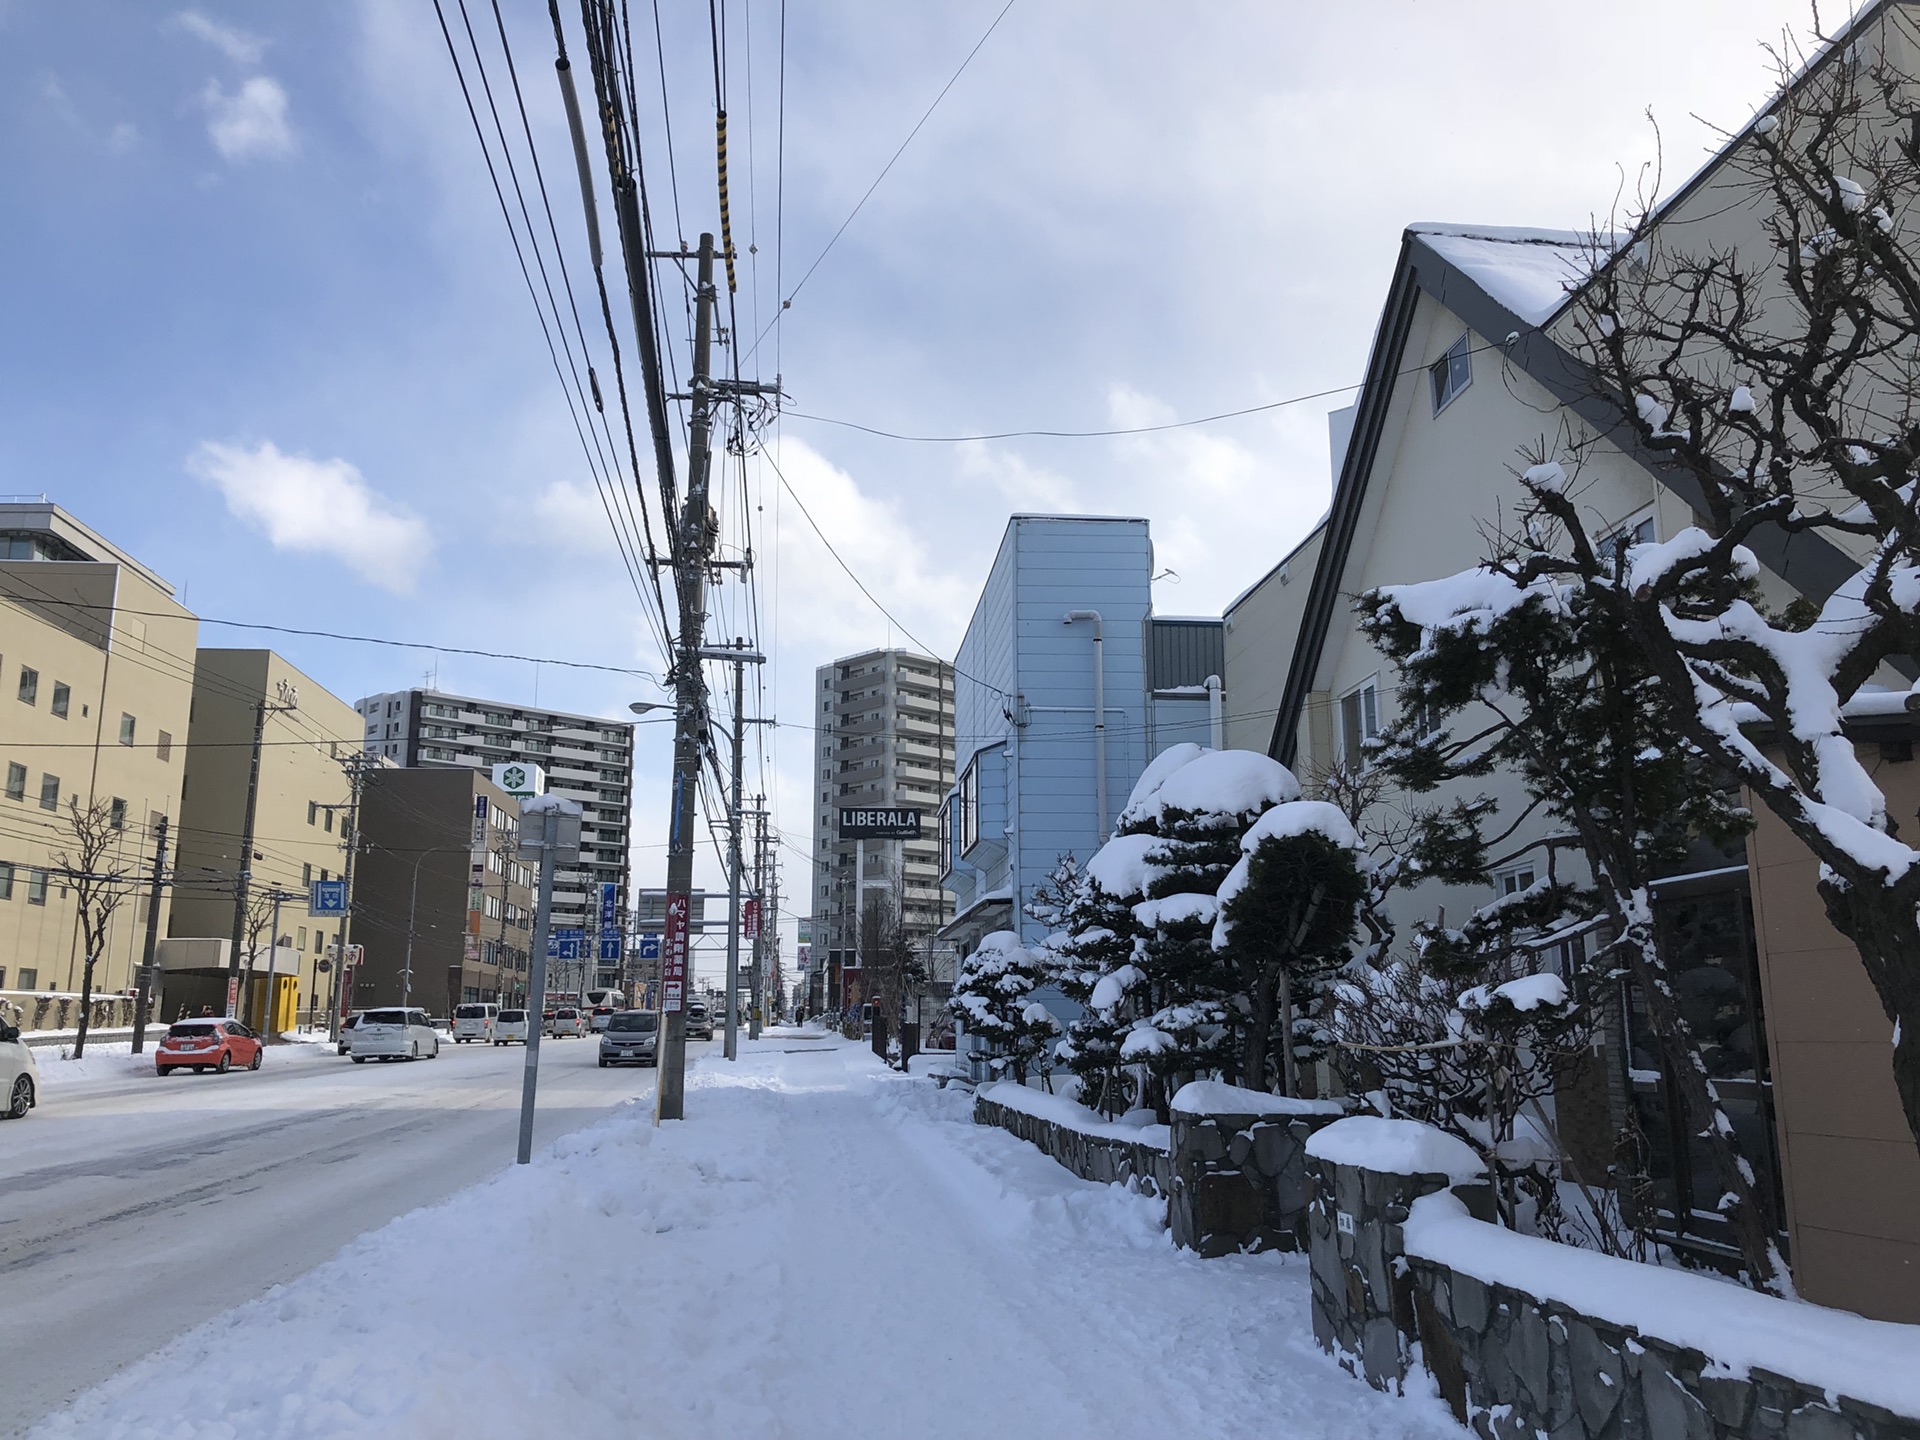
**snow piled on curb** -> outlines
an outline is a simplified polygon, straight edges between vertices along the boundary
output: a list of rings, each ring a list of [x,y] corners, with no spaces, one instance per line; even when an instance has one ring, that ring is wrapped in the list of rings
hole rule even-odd
[[[1304,1260],[1270,1254],[1203,1261],[1168,1244],[1155,1200],[1077,1179],[1029,1144],[971,1121],[971,1097],[889,1072],[862,1048],[774,1035],[729,1066],[709,1060],[690,1075],[686,1122],[656,1128],[638,1106],[567,1136],[535,1159],[360,1238],[316,1270],[187,1334],[39,1424],[35,1440],[443,1436],[514,1440],[553,1435],[829,1437],[1029,1435],[1166,1436],[1458,1436],[1437,1399],[1389,1400],[1343,1374],[1312,1344]]]

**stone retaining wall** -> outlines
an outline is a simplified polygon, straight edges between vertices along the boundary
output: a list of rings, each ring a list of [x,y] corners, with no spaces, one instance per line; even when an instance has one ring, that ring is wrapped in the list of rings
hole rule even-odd
[[[1167,1195],[1172,1187],[1172,1160],[1166,1151],[1155,1145],[1088,1134],[1068,1126],[995,1103],[987,1094],[975,1097],[974,1123],[996,1126],[1030,1142],[1081,1178],[1101,1183],[1120,1183],[1142,1194],[1158,1197]]]
[[[1705,1440],[1920,1440],[1920,1422],[1762,1369],[1740,1374],[1701,1353],[1505,1285],[1489,1283],[1406,1252],[1402,1228],[1416,1199],[1449,1188],[1447,1176],[1391,1174],[1306,1158],[1313,1325],[1318,1342],[1377,1389],[1399,1392],[1416,1357],[1423,1362],[1457,1417],[1487,1440]],[[1482,1221],[1490,1218],[1490,1197],[1484,1184],[1451,1188]]]
[[[1306,1139],[1334,1117],[1237,1114],[1188,1114],[1175,1110],[1171,1123],[1172,1186],[1169,1197],[1169,1222],[1175,1243],[1207,1257],[1272,1249],[1291,1251],[1306,1249]]]

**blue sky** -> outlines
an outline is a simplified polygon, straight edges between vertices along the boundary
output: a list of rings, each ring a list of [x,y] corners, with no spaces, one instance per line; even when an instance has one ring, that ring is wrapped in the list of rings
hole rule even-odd
[[[46,493],[166,574],[200,614],[649,667],[659,659],[611,545],[461,103],[430,0],[165,6],[80,0],[0,0],[0,492]],[[1659,120],[1669,187],[1697,165],[1717,123],[1737,126],[1768,91],[1764,42],[1810,18],[1803,3],[1615,0],[1605,6],[1391,0],[1370,7],[1020,0],[806,287],[751,369],[781,373],[798,409],[911,432],[1132,424],[1228,409],[1349,383],[1360,374],[1402,226],[1417,219],[1584,226],[1655,151],[1647,109]],[[1312,525],[1328,499],[1325,411],[1324,400],[1221,426],[1138,439],[909,446],[790,419],[779,462],[849,562],[923,642],[951,653],[1008,513],[1017,509],[1146,514],[1154,524],[1164,612],[1215,613]],[[788,292],[1003,3],[817,2],[787,13],[784,259]],[[853,590],[758,468],[750,476],[773,712],[804,721],[814,664],[901,636]],[[735,240],[759,245],[738,300],[743,331],[773,313],[778,0],[728,0]],[[684,234],[715,227],[707,7],[661,7]],[[543,4],[502,0],[571,266],[588,268]],[[652,693],[641,681],[448,658],[437,662],[442,686],[611,713]],[[419,682],[433,660],[371,647],[283,638],[271,643],[344,698]],[[794,845],[807,847],[805,736],[782,735],[769,777]],[[674,232],[652,50],[638,57],[658,231]],[[665,728],[643,732],[637,844],[658,845],[667,749]],[[204,643],[261,643],[244,632],[207,628]],[[804,864],[789,850],[788,890],[804,891]]]

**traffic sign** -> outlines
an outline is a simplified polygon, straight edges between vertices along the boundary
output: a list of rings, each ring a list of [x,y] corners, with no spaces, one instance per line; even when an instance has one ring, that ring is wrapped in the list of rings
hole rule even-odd
[[[600,925],[603,933],[618,926],[619,920],[617,897],[617,884],[613,882],[600,882]]]
[[[604,932],[600,935],[598,958],[603,962],[611,961],[616,962],[622,958],[622,938],[620,930],[616,929],[611,932]]]
[[[658,960],[661,955],[661,935],[657,933],[644,933],[639,938],[638,958],[642,960]]]
[[[309,917],[326,916],[343,916],[348,912],[346,882],[342,880],[321,880],[312,882],[309,900]]]
[[[576,961],[581,958],[585,940],[584,930],[572,928],[550,930],[548,945],[548,959]]]

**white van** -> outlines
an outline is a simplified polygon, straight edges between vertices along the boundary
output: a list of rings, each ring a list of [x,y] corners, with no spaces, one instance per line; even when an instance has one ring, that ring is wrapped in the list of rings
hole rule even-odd
[[[371,1009],[363,1012],[349,1039],[349,1055],[356,1064],[370,1058],[395,1059],[438,1058],[439,1038],[425,1010],[414,1008],[391,1007]]]
[[[454,1011],[452,1032],[455,1043],[466,1043],[470,1041],[491,1042],[500,1007],[493,1002],[471,1002],[458,1005]]]
[[[516,1042],[526,1044],[529,1037],[529,1012],[524,1009],[501,1010],[495,1020],[493,1031],[493,1044],[502,1045]]]
[[[34,1055],[4,1007],[0,1007],[0,1118],[23,1118],[37,1103],[39,1078]]]

